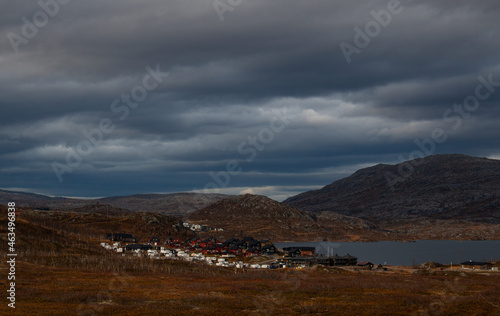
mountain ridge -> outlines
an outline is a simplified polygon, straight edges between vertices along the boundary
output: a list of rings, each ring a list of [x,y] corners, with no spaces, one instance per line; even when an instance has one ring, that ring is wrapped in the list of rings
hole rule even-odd
[[[90,207],[95,204],[103,204],[135,212],[145,211],[149,212],[160,213],[165,215],[184,216],[191,212],[209,205],[228,196],[221,194],[208,194],[187,192],[164,194],[138,194],[126,196],[116,196],[93,199],[83,199],[60,197],[50,197],[45,195],[25,192],[4,190],[0,190],[0,204],[7,205],[8,202],[15,202],[17,206],[39,209],[47,209],[70,210],[85,207]]]
[[[472,157],[464,155],[436,155],[410,161],[394,165],[381,164],[358,170],[350,176],[331,183],[318,190],[308,191],[286,199],[284,203],[305,211],[316,213],[327,211],[373,220],[383,220],[425,217],[440,219],[461,219],[500,223],[500,161],[486,158]],[[413,171],[404,173],[405,168]]]

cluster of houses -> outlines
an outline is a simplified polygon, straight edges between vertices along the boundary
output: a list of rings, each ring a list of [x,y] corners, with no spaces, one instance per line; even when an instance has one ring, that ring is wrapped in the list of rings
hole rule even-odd
[[[276,247],[268,240],[264,240],[260,241],[255,239],[252,237],[245,237],[240,240],[235,238],[231,238],[222,242],[213,237],[202,240],[201,238],[192,238],[185,243],[180,245],[178,240],[174,239],[167,239],[166,245],[175,248],[183,248],[191,252],[200,252],[206,255],[224,255],[231,254],[235,256],[240,256],[251,257],[263,255],[270,255],[275,254],[278,252]]]
[[[242,268],[258,268],[307,267],[316,265],[333,266],[355,266],[373,269],[375,265],[367,261],[358,262],[358,258],[348,254],[342,256],[336,255],[317,255],[315,247],[302,246],[298,247],[287,247],[280,250],[268,240],[258,240],[251,237],[245,237],[241,239],[231,238],[224,241],[220,241],[214,237],[204,239],[196,237],[183,242],[176,238],[169,237],[162,243],[158,237],[149,237],[146,243],[140,244],[132,234],[116,233],[106,234],[106,239],[113,243],[102,242],[101,246],[108,250],[116,251],[123,254],[130,253],[136,256],[146,256],[157,259],[173,259],[189,261],[201,261],[218,266]],[[470,260],[460,263],[461,269],[480,270],[489,270],[498,271],[498,267],[488,262],[478,262]],[[280,256],[269,257],[267,262],[275,261],[269,264],[243,263],[250,257],[266,256],[280,254]],[[184,226],[194,230],[213,229],[208,227],[190,224],[185,222],[181,224],[190,226]],[[379,264],[379,269],[386,269]]]
[[[178,225],[193,231],[198,232],[203,232],[216,231],[221,232],[225,230],[222,228],[215,228],[198,224],[192,224],[188,222],[182,222]]]
[[[150,237],[146,244],[137,244],[137,239],[130,234],[108,234],[106,238],[110,241],[115,242],[111,245],[104,243],[100,244],[107,249],[112,249],[118,252],[130,251],[134,251],[138,250],[143,251],[153,250],[160,251],[164,250],[164,253],[178,253],[182,251],[186,253],[200,253],[204,255],[216,255],[228,257],[238,256],[245,257],[253,257],[263,255],[272,255],[278,253],[277,248],[268,240],[257,240],[252,237],[246,237],[242,239],[231,238],[225,241],[220,241],[214,237],[210,237],[206,239],[196,238],[190,239],[183,243],[177,238],[168,237],[162,245],[159,238],[155,237]],[[121,243],[127,244],[124,247]]]
[[[294,267],[303,267],[317,265],[338,266],[357,265],[357,258],[350,255],[342,256],[318,256],[315,247],[289,247],[283,249],[284,257],[271,259],[272,263],[266,264],[250,264],[235,260],[251,257],[266,255],[268,256],[278,254],[279,250],[268,240],[258,240],[251,237],[245,237],[241,239],[231,238],[224,241],[220,241],[214,237],[204,239],[196,237],[183,242],[176,238],[169,237],[162,243],[158,237],[149,237],[146,244],[137,244],[137,239],[130,234],[108,234],[107,239],[115,243],[109,244],[104,242],[100,245],[106,249],[115,251],[119,253],[131,253],[136,256],[146,256],[158,259],[164,259],[168,258],[189,261],[201,261],[220,266],[242,268],[271,268]]]
[[[136,256],[146,256],[156,259],[174,259],[188,261],[203,261],[210,265],[240,268],[275,268],[282,267],[280,263],[269,264],[245,263],[242,261],[236,261],[236,258],[251,257],[263,255],[272,255],[278,252],[276,247],[269,240],[260,241],[250,237],[246,237],[240,240],[232,238],[222,242],[213,237],[205,239],[197,238],[193,238],[185,242],[181,242],[178,238],[168,238],[161,246],[159,238],[155,237],[148,238],[148,243],[142,244],[134,243],[138,240],[129,234],[108,234],[107,239],[115,243],[102,242],[101,246],[106,249],[115,251],[119,253],[130,253]]]

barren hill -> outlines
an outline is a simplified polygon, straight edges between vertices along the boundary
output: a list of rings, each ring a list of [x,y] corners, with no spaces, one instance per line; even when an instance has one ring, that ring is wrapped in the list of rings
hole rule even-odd
[[[436,155],[395,165],[378,165],[357,171],[351,176],[337,181],[318,190],[303,193],[285,200],[284,203],[302,210],[317,214],[326,211],[378,221],[424,218],[441,219],[455,219],[496,223],[500,223],[500,161],[491,159],[471,157],[463,155]]]
[[[329,214],[317,216],[299,210],[275,201],[264,196],[246,194],[248,195],[230,197],[190,214],[187,219],[189,222],[201,224],[224,229],[224,237],[242,237],[248,235],[258,238],[267,238],[273,240],[315,240],[332,237],[349,239],[348,235],[357,233],[368,234],[372,230],[377,230],[376,226],[363,220],[338,214]]]

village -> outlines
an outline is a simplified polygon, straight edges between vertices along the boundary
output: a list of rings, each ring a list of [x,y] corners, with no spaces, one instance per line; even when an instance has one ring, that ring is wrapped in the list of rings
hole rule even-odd
[[[204,239],[196,237],[183,242],[177,238],[169,237],[162,241],[157,237],[148,237],[146,243],[138,243],[138,239],[131,234],[119,233],[110,233],[103,238],[107,241],[101,242],[101,247],[127,256],[148,257],[152,259],[160,259],[181,260],[191,262],[202,262],[209,265],[224,267],[232,267],[242,269],[246,268],[253,269],[279,269],[288,268],[301,269],[315,266],[338,267],[355,270],[362,269],[387,271],[388,267],[374,264],[368,261],[362,261],[358,262],[358,258],[349,254],[341,256],[337,254],[328,256],[318,254],[315,247],[302,246],[279,249],[269,240],[258,240],[252,237],[236,238],[230,238],[224,241],[219,241],[215,236]],[[470,260],[454,266],[460,269],[480,272],[486,270],[495,272],[499,269],[489,262],[478,262]],[[426,268],[424,263],[421,268]],[[433,267],[442,269],[442,267]]]
[[[205,262],[206,264],[226,267],[262,269],[295,268],[299,269],[316,265],[335,266],[366,266],[373,267],[373,263],[357,262],[357,258],[348,254],[344,256],[335,255],[331,256],[317,255],[315,247],[290,247],[279,249],[269,240],[258,240],[251,237],[245,237],[241,239],[231,238],[221,242],[214,237],[203,239],[198,237],[182,242],[177,238],[170,237],[163,241],[156,237],[149,237],[146,243],[137,243],[138,241],[132,234],[116,233],[107,234],[105,239],[111,243],[101,242],[102,248],[126,255],[130,255],[155,259],[167,259]]]

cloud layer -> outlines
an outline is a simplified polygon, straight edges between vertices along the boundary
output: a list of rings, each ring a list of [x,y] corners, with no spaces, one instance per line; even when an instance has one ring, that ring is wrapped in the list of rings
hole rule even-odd
[[[435,153],[454,153],[498,157],[498,131],[500,88],[493,83],[500,82],[500,26],[498,19],[500,8],[495,1],[384,1],[240,1],[131,1],[70,1],[42,0],[38,2],[14,3],[0,13],[0,94],[0,188],[15,187],[53,195],[100,196],[149,192],[171,192],[199,190],[218,180],[223,193],[258,192],[280,199],[297,192],[329,183],[362,167],[381,162],[392,163],[407,158],[417,147],[414,141],[429,138],[436,127],[447,132],[448,140],[436,146]],[[486,79],[491,75],[493,91],[457,126],[456,105],[475,95],[480,76]],[[356,48],[349,64],[340,46],[346,44]],[[228,164],[239,171],[224,177]],[[166,74],[155,81],[151,69]],[[398,14],[390,14],[389,6],[396,6]],[[88,136],[93,133],[98,142],[92,143]],[[71,154],[77,153],[81,159],[68,159]],[[361,48],[362,37],[370,43]],[[53,165],[59,166],[60,181]],[[102,123],[109,128],[109,132],[103,132]]]

